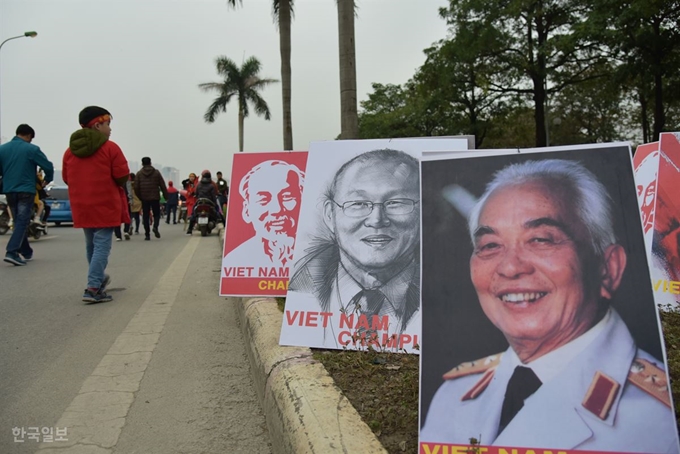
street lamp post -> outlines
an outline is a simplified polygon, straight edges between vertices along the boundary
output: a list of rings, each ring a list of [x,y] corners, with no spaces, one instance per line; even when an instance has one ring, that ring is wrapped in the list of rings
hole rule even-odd
[[[27,37],[29,37],[33,38],[37,36],[37,32],[35,31],[26,31],[28,32],[24,32],[24,34],[12,37],[6,39],[0,43],[0,49],[1,51],[3,45],[7,42],[11,40]],[[0,141],[2,136],[1,133],[1,118],[0,120]],[[0,115],[1,113],[1,102],[0,104]],[[0,90],[0,96],[1,94],[1,88]]]

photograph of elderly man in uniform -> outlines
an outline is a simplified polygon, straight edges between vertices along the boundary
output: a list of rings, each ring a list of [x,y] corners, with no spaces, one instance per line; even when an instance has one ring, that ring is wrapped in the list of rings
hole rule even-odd
[[[323,222],[310,245],[296,258],[288,294],[304,294],[316,301],[321,312],[333,313],[334,323],[330,323],[324,333],[324,345],[339,349],[337,321],[341,313],[365,315],[370,324],[374,316],[389,317],[389,335],[420,332],[419,319],[420,274],[419,261],[420,246],[419,235],[419,161],[403,151],[391,149],[379,149],[363,153],[344,163],[332,178],[321,203],[319,214]],[[375,337],[382,346],[384,339],[375,330],[369,329],[355,333],[366,340]]]
[[[678,452],[678,440],[646,256],[628,146],[614,146],[597,148],[423,162],[423,332],[421,374],[421,443],[468,445],[471,438],[481,439],[481,445],[623,452]],[[476,202],[470,209],[461,209],[460,187],[472,193]]]
[[[252,167],[238,183],[238,192],[242,202],[240,213],[228,213],[232,216],[240,215],[244,224],[251,224],[255,235],[239,245],[225,256],[224,263],[236,266],[254,266],[258,267],[275,266],[289,266],[292,259],[305,174],[296,165],[280,160],[267,160]],[[229,223],[227,227],[227,235],[242,225],[239,219]]]

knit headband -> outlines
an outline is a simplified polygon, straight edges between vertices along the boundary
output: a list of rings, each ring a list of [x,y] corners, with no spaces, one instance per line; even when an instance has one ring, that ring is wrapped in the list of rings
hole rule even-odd
[[[107,114],[106,115],[102,115],[95,118],[91,120],[85,125],[80,125],[85,128],[89,128],[93,126],[98,123],[103,123],[111,120],[111,116]]]

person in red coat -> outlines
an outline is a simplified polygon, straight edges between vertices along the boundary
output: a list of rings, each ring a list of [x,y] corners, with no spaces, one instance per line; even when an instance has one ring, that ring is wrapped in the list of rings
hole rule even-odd
[[[114,228],[120,225],[124,217],[121,190],[126,184],[130,172],[126,158],[118,145],[108,139],[111,133],[110,123],[112,116],[106,109],[96,106],[88,106],[79,113],[79,122],[82,128],[74,132],[70,138],[69,147],[64,154],[62,164],[62,179],[69,187],[69,196],[75,228],[82,228],[85,234],[87,259],[89,264],[87,284],[82,301],[94,303],[113,300],[105,291],[111,278],[105,273],[110,253]]]
[[[185,191],[187,191],[185,196],[186,200],[187,212],[187,216],[190,217],[193,212],[193,208],[197,199],[195,193],[198,182],[195,173],[190,173],[188,179],[183,181]]]

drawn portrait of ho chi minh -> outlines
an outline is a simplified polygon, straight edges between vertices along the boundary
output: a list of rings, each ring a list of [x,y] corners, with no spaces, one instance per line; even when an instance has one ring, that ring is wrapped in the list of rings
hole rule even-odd
[[[304,167],[306,160],[306,152],[287,152],[283,153],[253,153],[234,156],[232,179],[239,189],[231,193],[228,204],[224,258],[223,256],[221,295],[258,295],[285,296],[295,243],[301,199],[305,178]]]
[[[629,146],[618,143],[551,151],[528,150],[518,154],[429,161],[422,163],[423,193],[423,333],[421,373],[421,446],[466,445],[475,437],[492,452],[501,447],[617,452],[678,453],[678,437],[646,256]]]

